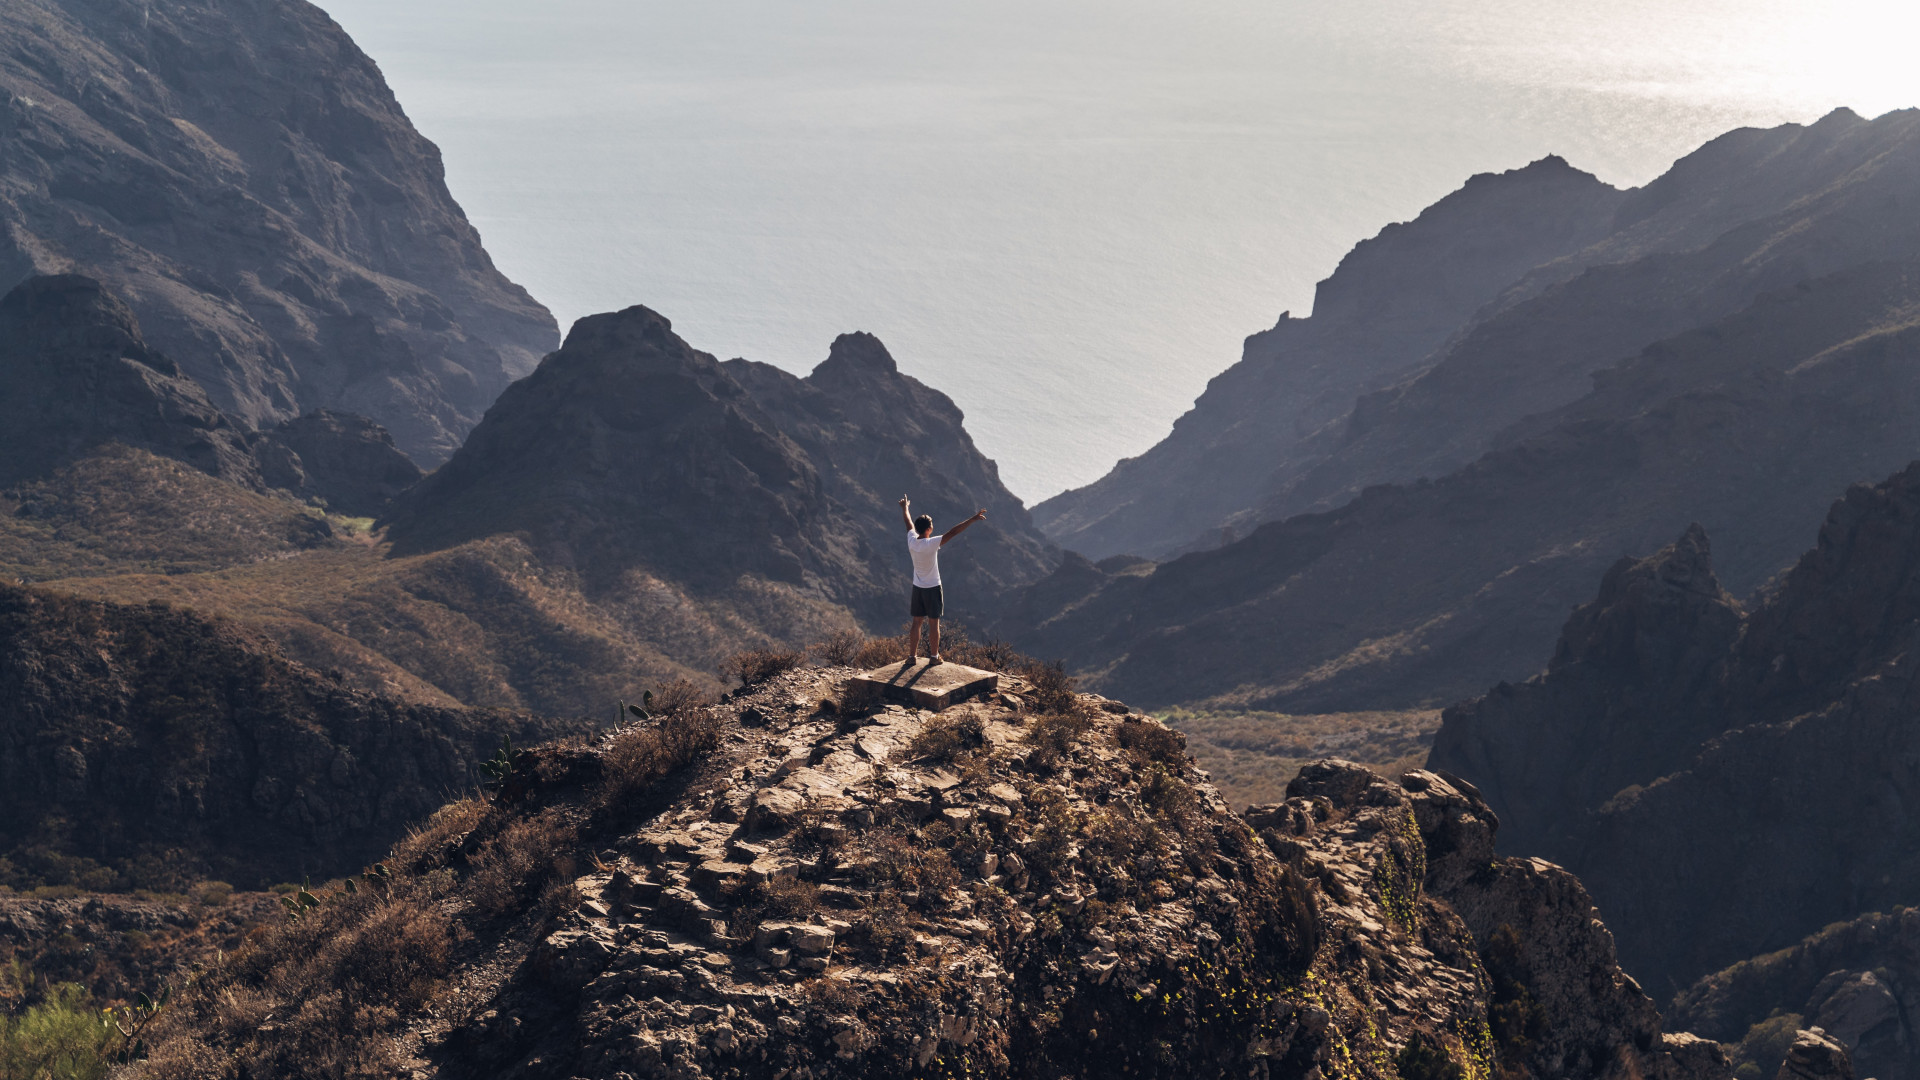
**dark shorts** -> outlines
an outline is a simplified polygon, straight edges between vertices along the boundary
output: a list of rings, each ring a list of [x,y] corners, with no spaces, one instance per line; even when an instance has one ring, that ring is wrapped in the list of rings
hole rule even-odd
[[[942,617],[944,605],[942,587],[938,586],[927,588],[915,586],[912,590],[910,605],[910,617],[925,617],[937,619]]]

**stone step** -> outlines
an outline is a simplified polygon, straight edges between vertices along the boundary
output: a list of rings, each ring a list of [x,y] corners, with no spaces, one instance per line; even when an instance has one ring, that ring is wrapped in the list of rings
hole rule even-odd
[[[856,676],[853,683],[865,685],[893,699],[909,702],[917,707],[937,712],[951,705],[995,692],[999,684],[999,674],[950,662],[935,664],[923,658],[887,665]]]

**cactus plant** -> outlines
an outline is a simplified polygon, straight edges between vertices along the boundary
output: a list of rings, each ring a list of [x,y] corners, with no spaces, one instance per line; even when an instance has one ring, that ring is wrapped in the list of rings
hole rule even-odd
[[[493,757],[481,763],[480,769],[489,779],[489,783],[497,788],[503,786],[506,780],[513,775],[523,752],[513,747],[510,736],[503,735],[501,744]]]

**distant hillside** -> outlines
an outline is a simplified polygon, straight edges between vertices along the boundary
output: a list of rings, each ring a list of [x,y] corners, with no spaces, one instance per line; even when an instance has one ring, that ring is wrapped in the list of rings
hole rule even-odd
[[[1279,471],[1316,446],[1316,434],[1342,420],[1360,395],[1406,377],[1530,269],[1584,250],[1606,235],[1625,194],[1550,156],[1520,170],[1477,176],[1409,222],[1391,225],[1353,249],[1317,291],[1311,318],[1281,317],[1273,328],[1247,337],[1242,360],[1215,378],[1166,439],[1138,457],[1125,460],[1094,484],[1055,496],[1034,507],[1035,522],[1059,545],[1095,560],[1122,553],[1161,557],[1197,542],[1217,543],[1220,528],[1262,504]]]
[[[1704,536],[1698,529],[1645,561],[1624,560],[1609,573],[1596,600],[1573,613],[1546,673],[1447,711],[1429,762],[1476,782],[1507,825],[1508,850],[1562,861],[1584,878],[1618,937],[1624,966],[1663,997],[1721,966],[1792,943],[1830,923],[1920,899],[1920,833],[1906,809],[1920,797],[1910,649],[1920,622],[1920,464],[1876,485],[1857,485],[1832,507],[1814,545],[1748,613],[1718,587]]]
[[[1711,145],[1624,205],[1632,209],[1665,187],[1713,194],[1693,211],[1714,222],[1785,202],[1789,208],[1735,226],[1709,242],[1672,219],[1663,235],[1706,243],[1694,251],[1593,268],[1507,304],[1462,339],[1394,408],[1445,385],[1446,410],[1408,412],[1458,445],[1427,442],[1433,478],[1367,488],[1330,509],[1268,522],[1235,542],[1157,564],[1126,558],[1069,562],[1019,604],[1001,628],[1031,652],[1064,657],[1108,691],[1155,704],[1197,701],[1301,712],[1438,706],[1537,670],[1544,641],[1614,559],[1654,548],[1697,520],[1722,541],[1718,564],[1729,589],[1745,594],[1790,563],[1833,490],[1895,470],[1920,453],[1920,354],[1913,331],[1920,314],[1920,228],[1887,209],[1903,185],[1920,184],[1920,114],[1893,114],[1870,123],[1837,115],[1812,128],[1743,135]],[[1586,366],[1544,369],[1528,355],[1566,364],[1604,340],[1614,362],[1588,378]],[[1627,233],[1696,204],[1677,195]],[[1638,346],[1616,335],[1658,327],[1663,335]]]
[[[13,0],[0,8],[0,292],[33,274],[78,272],[101,280],[133,306],[156,348],[170,357],[243,427],[268,427],[319,407],[364,414],[390,428],[402,449],[428,465],[445,459],[495,396],[553,346],[558,332],[549,313],[498,271],[446,187],[439,151],[413,128],[374,64],[324,12],[303,0],[266,4],[237,0],[155,0],[139,4],[62,0]]]
[[[1621,193],[1552,158],[1499,176],[1479,176],[1417,217],[1357,246],[1319,290],[1313,315],[1250,337],[1245,359],[1218,377],[1166,441],[1087,488],[1057,496],[1035,508],[1036,520],[1061,545],[1096,560],[1119,552],[1158,558],[1245,534],[1259,523],[1340,505],[1371,485],[1441,477],[1497,445],[1507,426],[1581,397],[1591,375],[1666,337],[1732,314],[1765,293],[1866,262],[1915,258],[1920,227],[1894,209],[1920,179],[1920,112],[1891,113],[1870,123],[1842,108],[1813,125],[1736,130],[1705,145],[1643,188]]]

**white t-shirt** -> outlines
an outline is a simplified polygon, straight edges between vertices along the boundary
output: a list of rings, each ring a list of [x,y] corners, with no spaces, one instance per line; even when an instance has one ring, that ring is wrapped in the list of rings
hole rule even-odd
[[[942,534],[936,532],[923,540],[913,530],[909,530],[908,546],[914,568],[913,586],[923,588],[933,588],[941,585],[938,563],[938,552],[942,543]]]

